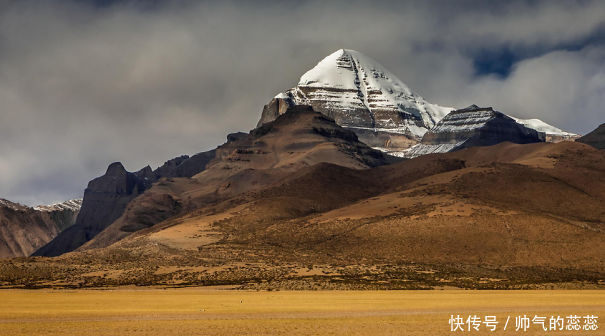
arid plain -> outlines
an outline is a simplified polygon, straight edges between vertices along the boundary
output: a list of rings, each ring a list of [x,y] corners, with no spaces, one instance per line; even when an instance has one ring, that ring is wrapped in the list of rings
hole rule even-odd
[[[605,315],[605,292],[588,290],[496,291],[445,290],[425,291],[233,291],[214,288],[210,289],[189,288],[173,289],[121,289],[113,290],[0,290],[0,335],[233,335],[453,335],[461,331],[451,332],[449,321],[451,315],[469,316],[474,315],[481,317],[495,315],[499,323],[495,332],[488,331],[483,324],[475,335],[545,335],[541,326],[533,325],[526,331],[515,331],[515,316],[533,316]],[[595,331],[570,331],[573,335],[603,335],[602,328]],[[549,335],[569,335],[569,331],[548,332]],[[507,316],[511,317],[507,330],[503,330]]]

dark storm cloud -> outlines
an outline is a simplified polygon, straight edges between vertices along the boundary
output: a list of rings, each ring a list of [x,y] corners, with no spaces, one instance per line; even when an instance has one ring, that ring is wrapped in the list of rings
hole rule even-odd
[[[328,54],[342,47],[356,49],[376,59],[431,102],[458,107],[474,103],[490,105],[519,117],[536,117],[573,132],[587,132],[604,120],[605,86],[604,59],[605,5],[604,1],[434,2],[272,2],[55,1],[13,1],[0,5],[0,197],[31,204],[50,202],[80,196],[88,180],[103,173],[108,163],[121,160],[130,171],[150,164],[155,167],[167,159],[183,153],[195,153],[222,144],[227,132],[252,129],[264,104],[278,92],[295,85],[299,76]]]

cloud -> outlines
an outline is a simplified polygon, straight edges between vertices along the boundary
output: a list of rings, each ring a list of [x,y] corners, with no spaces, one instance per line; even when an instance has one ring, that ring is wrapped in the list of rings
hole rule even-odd
[[[557,125],[573,132],[586,133],[605,121],[605,67],[605,47],[589,47],[578,51],[555,51],[544,55],[518,62],[509,77],[501,79],[495,76],[487,76],[470,82],[461,95],[467,103],[473,101],[486,105],[492,105],[498,109],[522,118],[533,118],[538,117],[549,123]]]
[[[477,102],[523,117],[536,117],[571,131],[587,132],[603,119],[603,40],[605,4],[600,1],[556,2],[549,1],[475,2],[345,2],[299,1],[273,2],[153,2],[152,6],[135,2],[16,1],[3,3],[0,12],[0,196],[29,204],[43,203],[81,196],[87,181],[103,173],[108,163],[121,160],[130,171],[150,164],[155,167],[175,155],[196,153],[223,143],[226,133],[253,128],[265,103],[278,92],[295,85],[299,76],[328,54],[341,47],[359,50],[378,60],[429,101],[454,107]],[[476,75],[474,57],[483,50],[495,50],[506,48],[519,57],[506,78]]]

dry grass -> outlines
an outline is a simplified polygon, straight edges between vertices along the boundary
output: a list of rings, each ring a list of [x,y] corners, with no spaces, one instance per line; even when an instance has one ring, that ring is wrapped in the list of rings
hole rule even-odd
[[[605,291],[330,291],[312,292],[306,291],[280,292],[231,291],[212,289],[119,289],[115,290],[0,290],[0,335],[244,335],[454,335],[449,330],[448,321],[450,314],[498,315],[503,321],[507,315],[545,315],[590,314],[605,316]],[[536,327],[524,335],[546,334]],[[486,333],[496,335],[515,334],[515,332]],[[586,334],[603,335],[602,329]],[[573,335],[583,335],[581,331]]]

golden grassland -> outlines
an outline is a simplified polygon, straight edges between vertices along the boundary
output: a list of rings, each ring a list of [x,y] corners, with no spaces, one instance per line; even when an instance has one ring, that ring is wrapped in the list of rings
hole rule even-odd
[[[273,292],[241,291],[201,288],[163,289],[144,289],[123,288],[112,290],[0,290],[0,335],[166,335],[407,335],[453,335],[462,333],[451,333],[448,321],[451,315],[496,315],[503,326],[507,316],[528,315],[548,316],[552,315],[591,314],[600,316],[601,324],[605,314],[605,291],[594,290],[482,291],[450,290],[424,291],[283,291]],[[495,332],[484,331],[467,333],[475,335],[569,335],[570,332],[546,333],[536,325],[527,332],[501,331],[501,327]],[[571,335],[605,335],[605,324],[597,331],[571,332]]]

